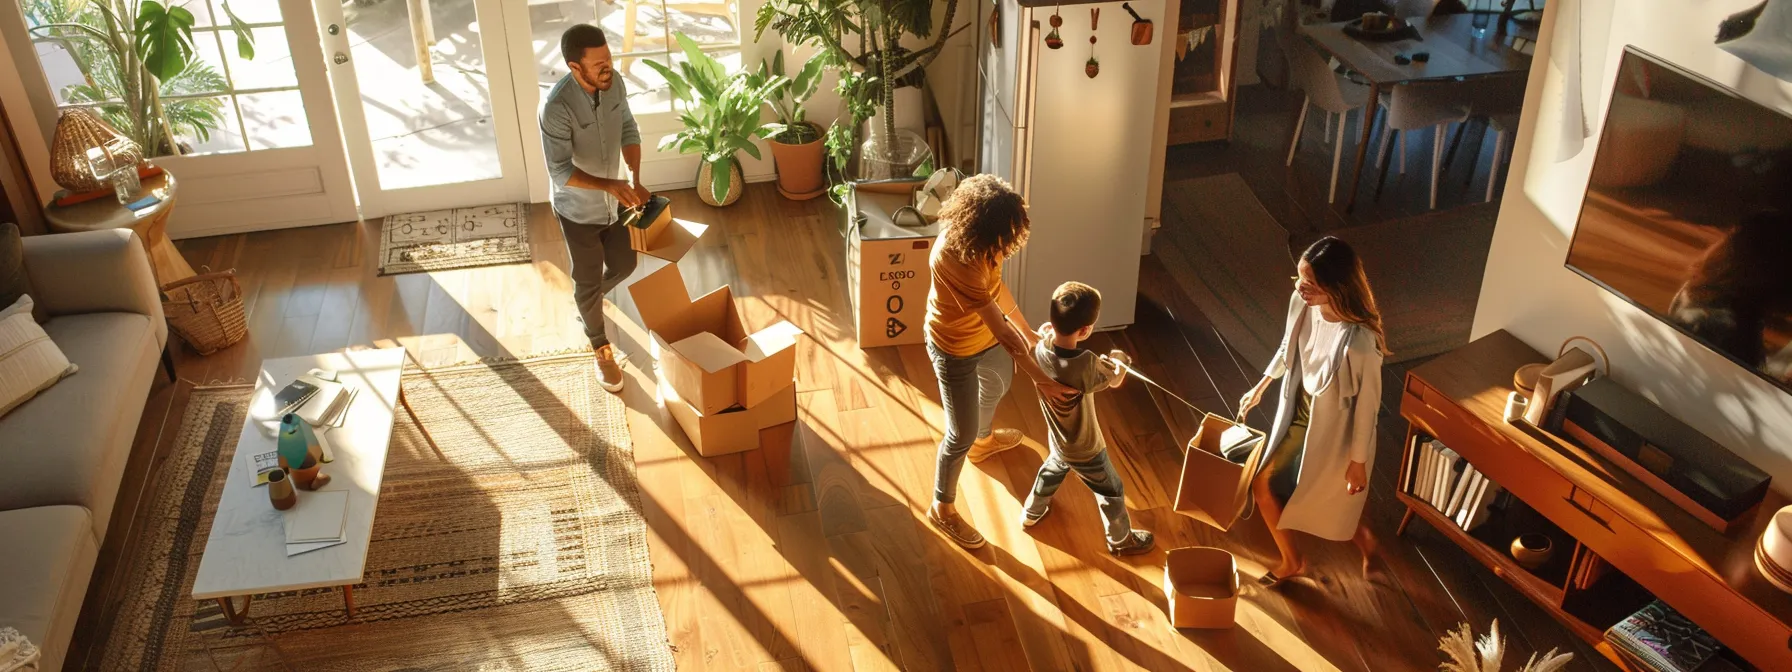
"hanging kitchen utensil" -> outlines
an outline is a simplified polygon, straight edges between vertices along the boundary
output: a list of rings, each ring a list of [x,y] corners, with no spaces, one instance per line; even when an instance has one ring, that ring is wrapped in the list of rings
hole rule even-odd
[[[990,41],[993,48],[1001,49],[1001,6],[998,1],[993,8],[988,21],[988,29],[990,36]]]
[[[1153,35],[1153,22],[1143,18],[1127,3],[1123,3],[1122,7],[1133,17],[1134,21],[1131,27],[1131,43],[1136,46],[1143,46],[1151,43]]]
[[[1097,37],[1095,33],[1098,27],[1100,7],[1091,8],[1091,33],[1089,40],[1091,47],[1091,56],[1085,64],[1085,73],[1087,77],[1094,78],[1098,75],[1100,67],[1099,62],[1095,55],[1095,45],[1097,42]]]
[[[1045,38],[1046,45],[1051,49],[1060,49],[1063,45],[1063,41],[1060,35],[1059,29],[1063,23],[1059,13],[1059,9],[1055,9],[1053,14],[1049,19],[1049,23],[1052,29]]]

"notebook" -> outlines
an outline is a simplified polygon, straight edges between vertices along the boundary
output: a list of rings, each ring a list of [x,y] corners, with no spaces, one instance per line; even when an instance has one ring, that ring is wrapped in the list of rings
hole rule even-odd
[[[345,490],[302,492],[297,506],[284,512],[286,539],[287,544],[297,544],[341,540],[344,536],[344,529],[349,492]]]

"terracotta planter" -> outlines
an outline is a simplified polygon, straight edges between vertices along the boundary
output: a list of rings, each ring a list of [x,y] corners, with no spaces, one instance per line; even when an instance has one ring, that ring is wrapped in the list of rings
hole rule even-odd
[[[785,198],[799,201],[812,199],[826,192],[824,164],[826,151],[818,127],[816,140],[801,144],[788,144],[768,139],[767,143],[771,148],[777,173],[779,191]],[[812,124],[808,124],[812,128],[816,127]]]
[[[700,165],[696,180],[696,188],[700,201],[711,206],[723,206],[730,205],[739,200],[745,186],[744,177],[738,161],[730,162],[730,190],[719,203],[713,196],[712,181],[712,164],[704,160]]]
[[[280,467],[285,470],[292,485],[302,490],[312,491],[327,485],[331,479],[329,475],[321,473],[322,466],[319,455],[307,455],[304,466],[300,468],[293,468],[283,456],[278,459]]]

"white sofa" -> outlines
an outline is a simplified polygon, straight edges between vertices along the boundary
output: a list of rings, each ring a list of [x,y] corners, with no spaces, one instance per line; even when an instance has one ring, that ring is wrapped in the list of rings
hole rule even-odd
[[[61,669],[107,528],[136,430],[166,345],[167,333],[156,283],[144,248],[134,233],[123,229],[28,237],[23,240],[24,262],[34,301],[46,308],[50,316],[44,330],[79,370],[0,418],[0,627],[14,627],[42,649],[41,670]]]

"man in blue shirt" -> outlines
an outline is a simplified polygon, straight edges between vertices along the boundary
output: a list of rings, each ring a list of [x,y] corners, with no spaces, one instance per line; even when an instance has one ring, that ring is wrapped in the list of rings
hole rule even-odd
[[[602,298],[634,270],[637,262],[625,225],[617,224],[620,209],[639,207],[651,196],[640,182],[640,135],[628,103],[624,81],[614,75],[612,54],[602,29],[583,23],[566,30],[561,39],[561,51],[570,71],[547,94],[540,118],[542,141],[552,188],[552,206],[562,226],[570,258],[575,300],[596,355],[597,376],[602,387],[614,394],[623,388],[624,378],[605,332]],[[619,164],[625,163],[629,171],[624,175]]]

